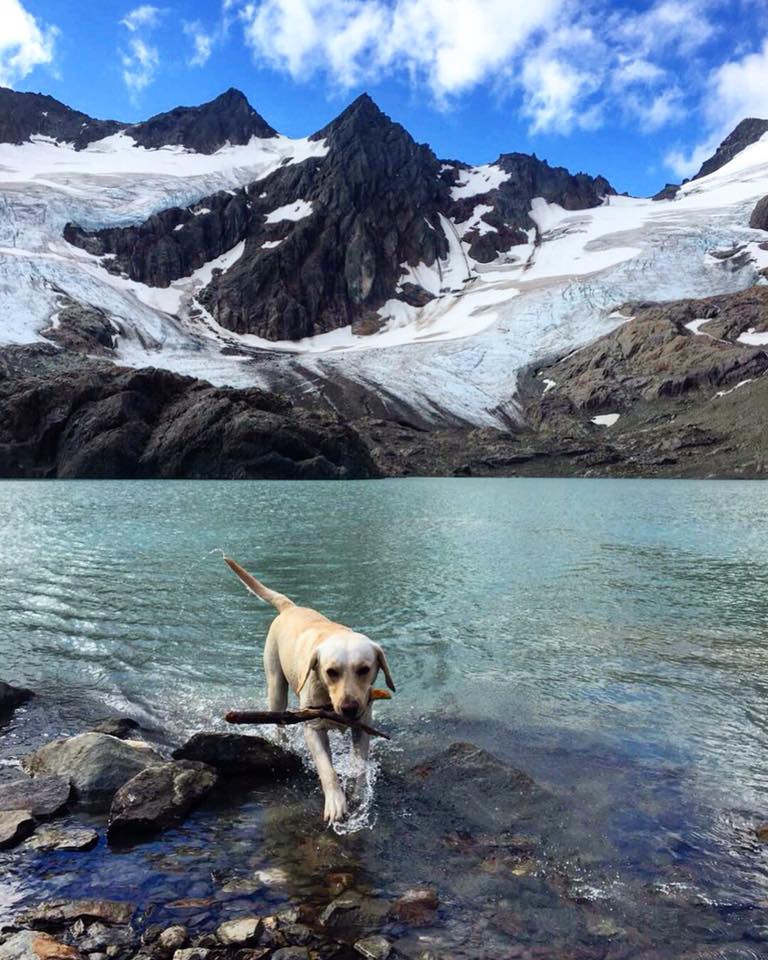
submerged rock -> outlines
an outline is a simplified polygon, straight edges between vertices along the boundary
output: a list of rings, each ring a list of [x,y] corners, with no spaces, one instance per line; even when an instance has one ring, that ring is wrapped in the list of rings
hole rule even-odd
[[[19,706],[29,701],[35,694],[28,689],[15,687],[5,682],[0,681],[0,719],[9,715]]]
[[[15,934],[0,945],[0,960],[81,960],[81,953],[74,947],[60,942],[44,932],[25,930]]]
[[[80,919],[116,925],[125,925],[129,923],[136,909],[134,904],[120,901],[82,899],[84,900],[71,900],[51,901],[25,911],[18,917],[18,922],[32,925],[56,927],[63,926]]]
[[[215,770],[207,764],[191,761],[176,761],[147,767],[122,786],[115,795],[111,804],[108,834],[110,840],[136,838],[148,835],[176,825],[182,821],[190,810],[217,782],[218,776]]]
[[[56,775],[69,778],[76,798],[93,809],[103,810],[108,808],[114,794],[121,786],[151,764],[162,763],[164,759],[147,744],[137,741],[124,741],[105,734],[92,732],[78,735],[68,739],[54,740],[23,760],[26,770],[35,776],[44,775]]]
[[[354,948],[360,955],[368,960],[387,960],[390,956],[392,952],[392,945],[384,936],[376,935],[359,940],[354,944]]]
[[[30,778],[18,779],[9,784],[0,786],[0,811],[12,811],[25,810],[37,819],[43,819],[54,816],[68,803],[71,792],[71,786],[68,778],[57,776],[42,776],[34,779]]]
[[[261,737],[230,733],[200,732],[173,753],[175,759],[191,760],[209,764],[228,776],[244,775],[266,779],[298,772],[302,766],[300,758],[282,747]]]
[[[122,740],[131,739],[131,734],[138,730],[140,726],[138,722],[131,718],[125,717],[110,717],[96,723],[92,728],[92,732],[102,733]]]
[[[26,846],[41,852],[64,851],[70,852],[91,850],[97,843],[99,834],[95,830],[88,828],[78,828],[70,829],[51,827],[43,827],[37,831],[31,839],[27,842]]]
[[[35,830],[36,821],[29,811],[19,810],[17,811],[0,812],[0,849],[5,849],[15,846],[31,834]]]

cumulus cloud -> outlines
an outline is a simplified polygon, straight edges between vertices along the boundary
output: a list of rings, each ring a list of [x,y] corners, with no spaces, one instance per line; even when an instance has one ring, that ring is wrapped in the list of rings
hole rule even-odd
[[[190,39],[192,43],[192,52],[187,60],[187,65],[200,67],[204,66],[210,58],[217,38],[215,33],[206,30],[199,21],[184,22],[183,28],[184,32]]]
[[[136,101],[142,91],[154,81],[160,62],[160,54],[157,46],[150,41],[151,32],[157,27],[164,12],[161,8],[148,4],[143,4],[133,9],[120,20],[120,24],[128,31],[130,35],[126,44],[120,51],[122,67],[122,77],[132,99]]]
[[[651,132],[679,119],[683,112],[681,88],[664,61],[690,57],[717,33],[707,11],[714,0],[651,0],[642,11],[608,9],[601,0],[517,0],[513,6],[508,0],[224,0],[225,16],[239,19],[255,59],[303,81],[321,71],[341,90],[380,79],[383,75],[399,75],[426,89],[435,103],[443,107],[480,84],[489,83],[504,96],[517,97],[533,132],[560,131],[598,126],[613,112]]]
[[[0,32],[0,86],[14,86],[28,75],[36,66],[49,65],[53,62],[56,38],[59,31],[54,27],[43,24],[26,9],[19,0],[0,0],[0,21],[2,25]]]

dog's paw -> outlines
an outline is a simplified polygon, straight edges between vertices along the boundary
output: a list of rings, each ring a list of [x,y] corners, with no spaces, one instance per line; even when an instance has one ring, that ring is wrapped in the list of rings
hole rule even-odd
[[[336,787],[325,796],[324,820],[330,822],[340,821],[347,815],[347,804],[344,792],[340,787]]]

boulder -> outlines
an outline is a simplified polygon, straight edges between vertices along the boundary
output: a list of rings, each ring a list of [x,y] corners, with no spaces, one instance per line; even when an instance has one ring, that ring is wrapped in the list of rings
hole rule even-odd
[[[33,692],[27,689],[15,687],[5,682],[0,681],[0,719],[10,715],[17,707],[28,701],[34,696]]]
[[[31,834],[34,830],[36,821],[29,811],[20,810],[16,811],[0,812],[0,849],[5,849],[15,846]]]
[[[188,942],[189,937],[187,929],[184,925],[177,924],[163,930],[158,937],[156,942],[159,949],[170,954],[185,947]]]
[[[310,956],[309,950],[305,947],[301,946],[288,946],[277,950],[272,955],[271,960],[309,960]]]
[[[768,196],[761,199],[755,207],[750,219],[750,228],[768,231]]]
[[[67,778],[54,775],[20,779],[4,785],[0,785],[0,811],[11,811],[26,810],[37,819],[44,819],[55,816],[68,802],[71,792],[71,785]]]
[[[384,936],[377,935],[358,940],[354,945],[355,951],[368,960],[386,960],[392,954],[392,945]]]
[[[225,922],[217,930],[216,934],[219,941],[226,946],[235,946],[242,947],[256,942],[260,933],[262,923],[261,918],[253,916],[241,918]]]
[[[53,827],[41,827],[28,841],[26,846],[41,852],[61,851],[65,852],[86,851],[91,849],[97,844],[99,835],[95,830],[88,828],[79,828],[69,829]]]
[[[189,811],[217,783],[218,775],[212,767],[203,763],[191,761],[175,761],[147,767],[122,786],[115,795],[111,805],[108,832],[109,840],[132,839],[152,834],[176,825],[183,821]]]
[[[139,729],[139,723],[132,718],[124,717],[110,717],[98,722],[92,727],[92,731],[109,735],[121,740],[130,739],[132,734]]]
[[[301,758],[272,742],[260,737],[231,733],[202,732],[195,735],[173,754],[174,758],[197,761],[213,766],[223,774],[230,776],[241,775],[267,780],[297,772],[302,768]]]
[[[54,928],[68,925],[78,920],[95,921],[115,925],[128,925],[135,911],[135,905],[129,902],[104,900],[70,900],[50,901],[25,911],[17,919],[20,924]]]
[[[71,738],[52,741],[23,760],[25,769],[34,776],[45,775],[69,777],[76,799],[96,810],[107,809],[115,793],[121,786],[148,766],[163,762],[163,758],[145,743],[137,741],[124,741],[102,733],[91,732],[81,734]]]
[[[44,932],[25,930],[15,934],[0,945],[0,960],[81,960],[81,953],[72,946],[60,942]]]

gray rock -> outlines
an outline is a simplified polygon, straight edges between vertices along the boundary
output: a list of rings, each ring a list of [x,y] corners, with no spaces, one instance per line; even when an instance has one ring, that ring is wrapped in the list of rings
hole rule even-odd
[[[124,741],[104,734],[92,732],[83,734],[67,739],[55,740],[24,759],[25,770],[34,775],[57,775],[69,778],[76,798],[84,804],[99,810],[107,809],[115,792],[125,783],[149,765],[163,762],[162,757],[145,743],[137,741]]]
[[[202,732],[195,735],[173,754],[174,758],[198,761],[212,765],[225,775],[246,775],[266,780],[300,771],[302,765],[299,757],[274,743],[258,736],[229,733]]]
[[[262,919],[258,917],[246,917],[224,922],[217,930],[216,935],[221,943],[228,946],[245,946],[256,942],[261,929]]]
[[[0,719],[9,715],[19,706],[27,702],[34,696],[33,692],[24,688],[18,688],[0,680]]]
[[[324,909],[319,918],[320,924],[342,938],[360,938],[373,933],[380,928],[383,921],[389,915],[390,907],[387,902],[370,897],[364,897],[358,892],[349,890],[337,897]]]
[[[152,834],[180,823],[195,804],[217,784],[218,776],[215,770],[206,764],[189,761],[176,761],[147,767],[122,786],[115,795],[111,804],[108,831],[109,840],[136,838]]]
[[[62,851],[87,851],[93,848],[98,842],[98,831],[88,828],[72,828],[42,827],[25,843],[27,847],[43,852]]]
[[[0,960],[81,960],[82,955],[75,947],[59,942],[46,933],[33,930],[24,930],[13,935],[0,945]]]
[[[50,901],[25,911],[18,917],[18,921],[27,925],[46,927],[58,927],[70,924],[80,919],[116,925],[125,925],[129,923],[136,909],[134,904],[122,901],[98,900],[84,900],[70,900]]]
[[[132,948],[135,942],[135,936],[130,927],[124,926],[112,927],[101,922],[91,923],[87,933],[87,937],[78,942],[78,947],[82,952],[90,954],[97,952],[104,952],[108,957],[123,952],[128,948]]]
[[[43,776],[35,778],[23,778],[6,785],[0,785],[0,810],[28,810],[36,819],[45,819],[56,815],[68,802],[71,792],[71,786],[68,778],[57,776]]]
[[[750,219],[750,227],[768,232],[768,196],[761,199],[755,207]]]
[[[305,947],[289,946],[277,950],[272,955],[271,960],[309,960],[309,950]]]
[[[209,948],[199,947],[192,947],[190,948],[180,949],[175,951],[173,955],[173,960],[206,960],[210,952]]]
[[[92,731],[109,735],[122,740],[131,739],[131,734],[139,729],[139,723],[132,718],[124,717],[110,717],[98,722],[93,726]]]
[[[157,943],[160,948],[170,953],[177,951],[185,947],[188,941],[188,932],[185,926],[180,925],[174,925],[162,931],[157,939]]]
[[[357,941],[354,945],[354,949],[362,956],[370,960],[386,960],[392,954],[392,945],[384,936],[376,935]]]
[[[6,849],[15,846],[31,834],[35,830],[36,821],[29,811],[19,810],[4,812],[0,810],[0,849]]]

